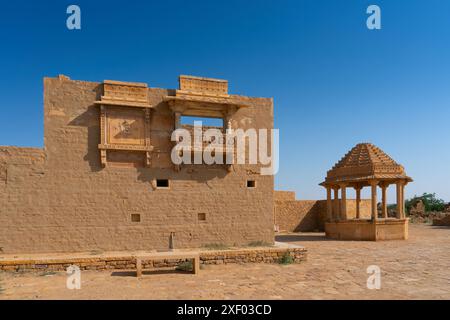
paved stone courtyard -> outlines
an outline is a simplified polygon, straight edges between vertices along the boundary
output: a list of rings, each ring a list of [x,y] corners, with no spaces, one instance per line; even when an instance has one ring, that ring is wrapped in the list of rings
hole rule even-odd
[[[406,241],[372,242],[354,242],[326,240],[322,233],[298,233],[278,236],[276,240],[306,246],[309,251],[308,261],[301,264],[282,265],[272,264],[256,264],[205,266],[198,276],[169,270],[146,275],[141,279],[137,280],[132,272],[114,272],[82,271],[82,290],[66,290],[66,273],[60,272],[55,274],[42,272],[24,273],[0,273],[0,299],[450,299],[450,228],[424,225],[410,225],[410,239]],[[366,268],[370,265],[378,265],[382,272],[380,290],[369,290],[366,286],[367,277]]]

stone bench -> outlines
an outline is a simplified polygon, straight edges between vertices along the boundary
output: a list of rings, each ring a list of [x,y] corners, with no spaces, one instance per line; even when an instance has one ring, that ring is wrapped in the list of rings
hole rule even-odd
[[[187,259],[191,259],[193,262],[193,273],[198,274],[200,267],[200,257],[198,252],[155,252],[157,253],[152,253],[139,255],[134,257],[136,265],[137,275],[138,278],[142,276],[143,266],[142,261],[166,260]]]

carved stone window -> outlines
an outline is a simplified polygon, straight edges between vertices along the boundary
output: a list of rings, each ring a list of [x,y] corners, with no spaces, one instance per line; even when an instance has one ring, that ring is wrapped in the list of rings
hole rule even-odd
[[[168,104],[174,115],[174,129],[187,128],[181,121],[183,117],[196,117],[222,119],[221,131],[226,131],[226,129],[232,129],[232,117],[239,109],[249,107],[247,103],[228,94],[228,81],[224,80],[208,78],[202,78],[183,75],[179,77],[179,89],[175,91],[175,95],[166,96],[164,99]],[[221,152],[225,155],[234,152],[234,149],[225,145]],[[192,147],[190,152],[194,153],[199,152],[198,148]],[[174,165],[176,171],[180,171],[181,165]],[[226,164],[228,171],[232,171],[232,165]]]
[[[101,155],[101,162],[104,167],[109,163],[115,166],[129,166],[133,167],[150,166],[151,162],[151,151],[154,149],[150,142],[150,115],[151,106],[148,101],[148,89],[146,84],[140,83],[131,83],[105,80],[103,85],[104,87],[104,95],[95,103],[100,105],[100,140],[99,147]]]

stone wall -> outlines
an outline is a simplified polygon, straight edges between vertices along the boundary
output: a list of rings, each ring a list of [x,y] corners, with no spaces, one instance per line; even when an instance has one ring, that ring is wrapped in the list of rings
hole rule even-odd
[[[295,201],[296,199],[296,193],[293,191],[274,191],[274,201]]]
[[[432,220],[432,224],[435,226],[450,226],[450,214],[446,214],[446,215],[439,217],[437,217]]]
[[[94,256],[88,257],[84,256],[68,258],[50,258],[18,260],[19,259],[5,260],[0,260],[0,270],[7,271],[34,271],[38,270],[47,271],[64,271],[71,265],[76,265],[82,270],[112,270],[116,269],[121,270],[132,269],[136,269],[135,258],[130,255],[114,256]],[[283,256],[287,254],[291,256],[293,263],[299,263],[307,260],[307,249],[298,247],[299,248],[263,248],[232,250],[208,251],[200,252],[200,264],[210,265],[240,263],[279,263]],[[174,267],[187,260],[181,259],[166,259],[158,261],[149,261],[143,260],[143,268],[149,268]]]
[[[102,84],[82,81],[73,81],[65,77],[44,79],[44,149],[0,147],[0,252],[10,253],[57,252],[168,249],[170,233],[175,233],[175,248],[200,247],[211,242],[232,245],[244,245],[254,241],[273,242],[273,176],[261,176],[259,165],[235,165],[231,173],[223,166],[205,166],[201,165],[183,166],[179,172],[174,170],[170,158],[171,145],[170,136],[174,128],[174,116],[163,97],[173,94],[173,90],[148,88],[149,103],[154,106],[151,113],[150,128],[151,143],[153,147],[151,167],[102,167],[99,148],[100,130],[100,115],[99,106],[94,104],[102,96]],[[233,95],[232,98],[248,105],[231,116],[232,125],[243,129],[273,128],[273,100],[266,98],[253,98]],[[169,179],[171,187],[163,189],[155,188],[155,179]],[[247,188],[247,179],[257,180],[256,188]],[[140,214],[140,222],[132,222],[131,214]]]
[[[294,231],[298,232],[303,231],[312,231],[320,229],[319,225],[320,207],[318,201],[314,200],[298,200],[296,201],[275,201],[275,224],[280,231]]]
[[[274,204],[275,224],[279,231],[298,232],[324,231],[324,224],[326,220],[327,211],[326,204],[326,200],[298,200],[292,200],[292,193],[293,193],[293,198],[295,199],[295,192],[287,193],[276,191]],[[371,203],[369,199],[362,199],[360,205],[360,212],[361,218],[370,218]],[[350,220],[356,217],[356,200],[352,199],[347,199],[347,215]]]

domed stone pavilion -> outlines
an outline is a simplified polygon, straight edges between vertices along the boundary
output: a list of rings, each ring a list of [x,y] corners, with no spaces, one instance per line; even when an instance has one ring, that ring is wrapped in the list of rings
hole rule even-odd
[[[325,181],[319,184],[327,189],[327,220],[325,227],[327,237],[336,239],[349,240],[377,240],[408,239],[408,221],[405,217],[404,200],[404,186],[413,180],[405,174],[405,169],[375,145],[368,143],[360,143],[348,152],[327,174]],[[365,187],[371,187],[371,219],[360,218],[361,189]],[[388,218],[386,193],[389,185],[395,185],[397,198],[397,216],[393,218]],[[356,192],[356,218],[349,218],[347,214],[347,199],[346,194],[347,188],[354,188]],[[381,188],[381,218],[378,213],[377,202],[377,188]],[[332,200],[332,191],[335,196]],[[339,200],[339,190],[341,196]]]

